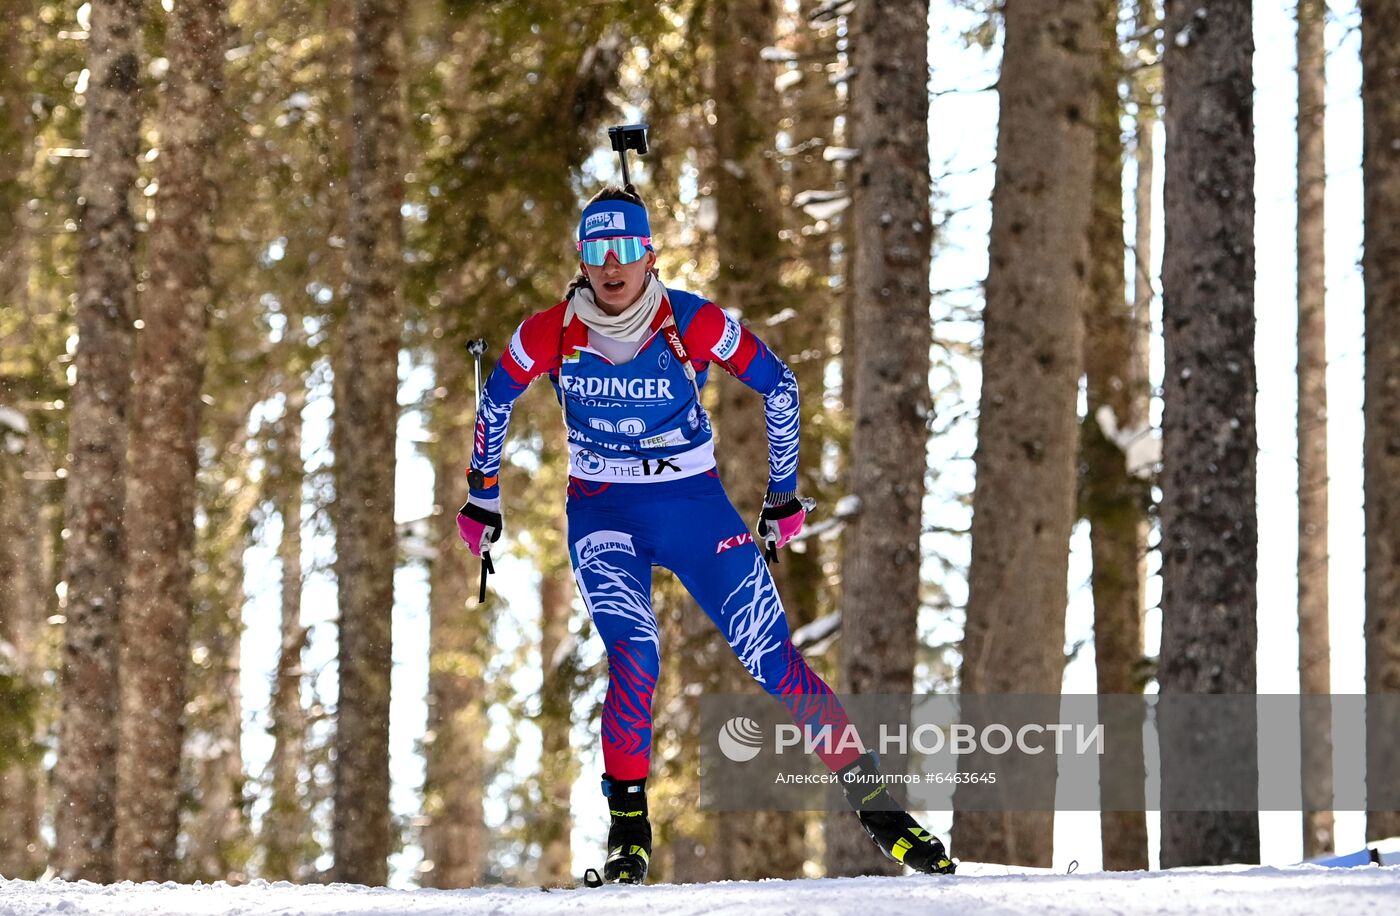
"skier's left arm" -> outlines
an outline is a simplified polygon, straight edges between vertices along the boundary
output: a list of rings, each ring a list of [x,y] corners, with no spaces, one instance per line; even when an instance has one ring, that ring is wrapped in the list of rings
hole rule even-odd
[[[798,387],[792,370],[755,334],[713,303],[705,303],[693,318],[685,334],[686,349],[695,362],[717,362],[724,370],[763,396],[769,451],[769,480],[758,532],[774,552],[799,533],[804,523],[808,504],[796,496],[800,427],[800,405]]]

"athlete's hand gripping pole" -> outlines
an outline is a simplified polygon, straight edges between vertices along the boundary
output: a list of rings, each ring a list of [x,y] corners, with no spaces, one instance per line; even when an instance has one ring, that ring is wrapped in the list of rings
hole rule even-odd
[[[771,497],[766,498],[757,526],[758,537],[764,546],[763,553],[765,560],[773,564],[778,564],[778,550],[800,535],[808,512],[815,508],[816,499],[794,496],[773,505]]]
[[[480,581],[479,602],[485,602],[488,576],[495,573],[490,554],[490,545],[500,538],[503,528],[502,514],[469,500],[459,509],[458,520],[459,534],[473,554],[481,558],[482,568]],[[466,342],[466,350],[473,356],[475,365],[475,411],[474,426],[480,421],[482,397],[481,359],[488,347],[485,339],[474,339]],[[485,477],[479,470],[473,469],[468,472],[469,486],[473,489],[485,489]]]

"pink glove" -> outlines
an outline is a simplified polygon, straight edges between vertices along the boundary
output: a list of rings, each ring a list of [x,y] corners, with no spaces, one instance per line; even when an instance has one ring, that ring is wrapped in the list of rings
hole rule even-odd
[[[777,550],[786,545],[802,531],[808,511],[816,505],[814,500],[794,497],[778,505],[770,506],[766,501],[760,517],[757,528],[760,539],[765,545],[764,556],[772,562],[777,563]]]
[[[500,538],[503,528],[503,519],[501,513],[469,500],[461,509],[456,517],[460,536],[472,554],[479,558],[483,556],[483,552],[489,552],[491,544]]]

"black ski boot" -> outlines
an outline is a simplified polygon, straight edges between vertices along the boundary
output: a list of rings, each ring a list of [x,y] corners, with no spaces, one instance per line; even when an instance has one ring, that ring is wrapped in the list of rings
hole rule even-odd
[[[918,872],[929,874],[953,874],[956,866],[947,855],[942,843],[918,824],[891,795],[885,783],[879,779],[879,768],[872,754],[865,754],[838,772],[847,801],[855,810],[863,828],[887,857]]]
[[[606,883],[643,884],[649,865],[652,838],[645,787],[646,778],[628,781],[618,780],[605,774],[602,781],[602,791],[608,801],[611,821],[608,837],[608,855],[604,865],[603,878]]]

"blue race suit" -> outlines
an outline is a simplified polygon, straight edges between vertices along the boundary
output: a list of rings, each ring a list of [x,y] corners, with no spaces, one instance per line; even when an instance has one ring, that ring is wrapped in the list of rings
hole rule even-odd
[[[522,322],[484,387],[471,464],[489,478],[498,474],[512,405],[533,379],[547,373],[564,408],[570,448],[570,479],[567,508],[571,562],[583,600],[608,652],[609,680],[601,731],[606,772],[618,780],[638,779],[648,774],[652,732],[651,701],[659,669],[659,632],[650,597],[651,566],[671,569],[716,625],[753,678],[788,707],[798,725],[841,733],[848,723],[840,703],[793,646],[778,591],[748,528],[726,495],[715,469],[713,429],[698,396],[713,361],[764,397],[769,447],[769,491],[786,493],[796,489],[799,418],[798,391],[791,370],[751,332],[712,303],[685,291],[669,289],[635,358],[618,366],[588,345],[590,329],[570,317],[567,300]],[[860,750],[846,745],[819,754],[833,771],[854,761]],[[488,499],[500,496],[495,483],[472,495]],[[695,374],[693,384],[679,356],[684,353]]]

